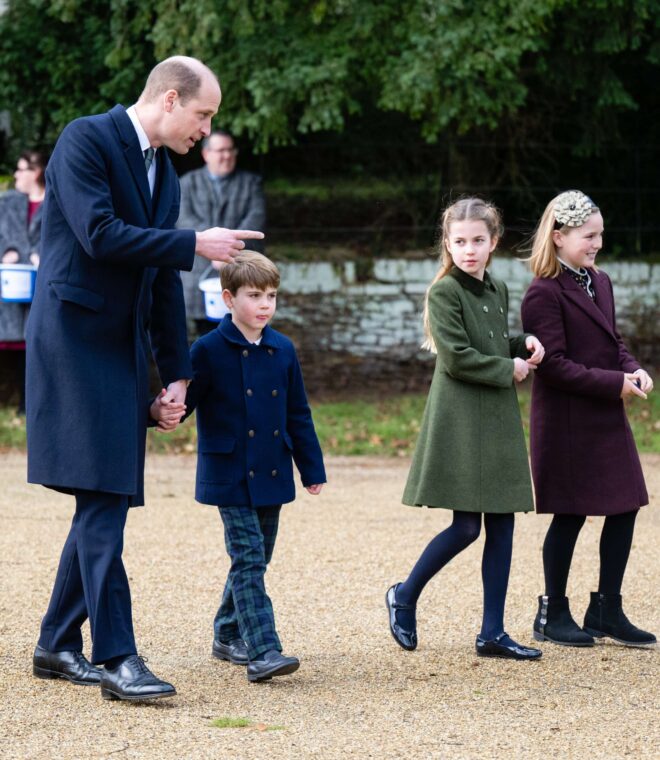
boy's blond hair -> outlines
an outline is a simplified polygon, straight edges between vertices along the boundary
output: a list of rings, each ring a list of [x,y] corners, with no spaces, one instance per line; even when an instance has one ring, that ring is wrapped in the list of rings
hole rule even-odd
[[[220,271],[220,279],[222,288],[227,290],[234,296],[240,287],[247,286],[260,290],[271,288],[278,289],[280,282],[280,274],[275,264],[264,255],[254,251],[242,250],[231,262],[224,265]]]

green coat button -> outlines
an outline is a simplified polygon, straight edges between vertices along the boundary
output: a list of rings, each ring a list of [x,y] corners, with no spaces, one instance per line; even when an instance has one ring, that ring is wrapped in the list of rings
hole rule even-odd
[[[488,306],[484,305],[483,307],[483,311],[486,313],[490,312],[489,311]]]
[[[499,310],[501,314],[504,314],[504,311],[502,307],[499,307]]]
[[[493,338],[494,336],[494,335],[493,331],[489,331],[489,333],[488,333],[490,338]]]
[[[504,338],[508,338],[508,332],[504,330],[502,334]]]

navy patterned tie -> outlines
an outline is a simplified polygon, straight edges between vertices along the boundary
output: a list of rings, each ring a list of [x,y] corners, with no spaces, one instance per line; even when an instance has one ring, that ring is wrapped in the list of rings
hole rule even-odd
[[[155,153],[155,149],[150,147],[143,151],[144,155],[145,168],[148,174],[150,168],[153,162]]]

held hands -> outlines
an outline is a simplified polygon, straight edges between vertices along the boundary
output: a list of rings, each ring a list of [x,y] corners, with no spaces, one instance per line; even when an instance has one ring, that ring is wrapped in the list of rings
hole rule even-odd
[[[535,336],[531,335],[526,338],[525,345],[531,355],[525,360],[518,357],[514,358],[514,366],[513,379],[517,382],[523,381],[528,375],[530,371],[534,371],[541,362],[545,353],[545,349],[539,340]]]
[[[176,428],[185,412],[186,408],[184,403],[185,397],[186,381],[182,380],[170,384],[167,389],[162,389],[158,396],[151,405],[150,410],[151,417],[158,422],[157,430],[164,432],[170,432]],[[183,384],[183,395],[181,395],[181,384]]]
[[[526,347],[531,354],[526,361],[530,364],[535,366],[539,365],[544,357],[545,349],[539,340],[535,336],[531,335],[526,338],[525,343]]]
[[[536,369],[536,366],[523,359],[517,357],[513,359],[514,363],[513,379],[517,382],[521,382],[528,376],[529,372]]]
[[[322,489],[322,484],[314,484],[316,485],[307,486],[306,489],[310,494],[315,495],[319,495]]]
[[[635,395],[647,400],[647,393],[653,389],[653,382],[651,378],[645,370],[640,369],[632,373],[624,373],[624,377],[620,397],[623,398]]]
[[[212,261],[218,261],[231,262],[238,252],[245,248],[244,239],[263,239],[265,235],[261,232],[248,230],[232,230],[225,228],[215,227],[196,233],[196,254]]]

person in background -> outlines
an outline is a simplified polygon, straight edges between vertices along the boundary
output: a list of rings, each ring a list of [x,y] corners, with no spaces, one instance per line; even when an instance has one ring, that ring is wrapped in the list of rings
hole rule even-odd
[[[45,173],[47,158],[45,153],[35,150],[25,150],[19,157],[14,175],[15,189],[0,195],[0,261],[4,264],[31,264],[38,267],[42,211],[42,205],[45,194]],[[30,307],[25,304],[0,302],[0,350],[14,352],[16,374],[14,382],[19,391],[19,413],[25,413],[25,324]]]
[[[266,210],[261,177],[256,174],[237,168],[238,151],[231,133],[217,129],[202,141],[202,156],[206,166],[187,173],[181,179],[181,204],[178,227],[202,230],[214,226],[265,231],[266,219]],[[190,329],[201,336],[216,325],[206,319],[203,296],[198,286],[200,279],[209,267],[208,263],[198,258],[190,272],[181,273],[187,317]],[[263,253],[262,241],[249,241],[252,249]]]

